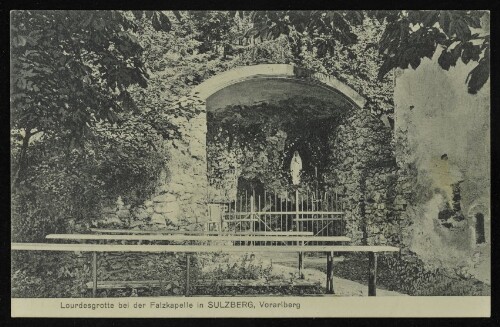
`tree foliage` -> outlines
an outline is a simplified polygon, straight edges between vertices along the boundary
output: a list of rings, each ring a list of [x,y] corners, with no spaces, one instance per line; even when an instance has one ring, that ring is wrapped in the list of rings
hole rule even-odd
[[[126,31],[135,28],[135,24],[124,15],[115,11],[92,11],[88,12],[66,11],[16,11],[12,13],[11,36],[12,61],[11,102],[14,128],[34,129],[48,133],[55,133],[63,129],[71,130],[78,137],[84,136],[92,120],[118,121],[117,113],[128,109],[132,106],[127,88],[135,83],[147,87],[147,76],[140,58],[142,51],[137,39]]]
[[[283,12],[275,11],[266,11],[256,12],[253,16],[254,27],[245,34],[266,39],[275,38],[283,34],[287,35],[296,40],[305,35],[310,35],[313,39],[318,48],[319,53],[323,55],[332,50],[337,42],[346,46],[356,43],[357,39],[357,35],[352,32],[352,26],[361,24],[363,20],[362,12],[356,11],[287,11]]]
[[[49,232],[70,228],[71,222],[87,223],[99,216],[102,204],[108,199],[120,195],[133,199],[141,199],[151,193],[150,181],[154,179],[165,159],[159,134],[141,114],[130,93],[134,86],[146,88],[148,75],[142,59],[143,49],[133,32],[138,32],[138,25],[133,15],[116,11],[16,11],[12,13],[11,36],[12,55],[11,66],[11,138],[13,221],[13,237],[19,240],[33,240]]]
[[[218,72],[227,70],[232,64],[226,64],[216,42],[207,47],[203,42],[205,30],[200,30],[202,22],[189,12],[49,11],[13,11],[11,42],[12,46],[11,103],[12,112],[11,141],[12,177],[13,181],[12,206],[13,237],[17,240],[31,241],[39,240],[48,233],[87,226],[100,217],[103,206],[121,196],[127,204],[135,205],[151,196],[161,172],[167,168],[168,153],[165,148],[165,140],[184,137],[180,122],[200,114],[197,98],[185,96],[192,86]],[[243,28],[231,26],[233,32]]]
[[[379,76],[384,76],[390,69],[398,67],[405,69],[409,67],[416,69],[423,58],[432,58],[438,47],[443,48],[438,60],[439,65],[446,70],[455,65],[459,57],[465,65],[471,61],[479,62],[477,66],[472,69],[466,81],[469,93],[474,94],[485,84],[489,77],[490,47],[490,34],[482,35],[478,32],[481,28],[481,18],[485,13],[476,11],[454,11],[440,10],[438,11],[422,11],[392,12],[385,18],[388,22],[379,44],[379,50],[383,57],[384,62],[379,71]]]
[[[16,184],[20,181],[26,170],[28,145],[33,134],[40,133],[47,135],[65,135],[66,148],[73,147],[91,133],[90,126],[97,121],[102,120],[113,122],[119,121],[118,113],[133,107],[127,88],[136,83],[147,86],[146,73],[140,60],[142,49],[136,40],[126,31],[135,27],[133,23],[120,13],[113,11],[94,11],[88,12],[64,11],[14,11],[12,15],[11,34],[11,128],[23,132],[23,141],[17,164]]]
[[[383,62],[379,69],[378,78],[382,79],[388,72],[395,68],[417,68],[423,58],[432,58],[438,47],[443,49],[438,61],[440,66],[446,70],[455,65],[459,57],[466,64],[472,61],[478,62],[477,66],[472,69],[466,81],[469,93],[474,94],[488,81],[490,66],[490,40],[489,31],[481,35],[478,30],[481,29],[481,18],[488,13],[480,11],[451,11],[447,10],[429,11],[420,10],[412,11],[393,11],[270,11],[258,12],[253,16],[254,28],[249,30],[247,34],[264,38],[276,38],[283,34],[295,40],[301,40],[305,35],[313,38],[320,56],[326,56],[333,53],[337,44],[341,44],[346,51],[350,51],[349,47],[358,41],[353,28],[362,24],[365,17],[373,18],[385,23],[385,29],[380,39],[371,45],[377,48],[382,58]]]

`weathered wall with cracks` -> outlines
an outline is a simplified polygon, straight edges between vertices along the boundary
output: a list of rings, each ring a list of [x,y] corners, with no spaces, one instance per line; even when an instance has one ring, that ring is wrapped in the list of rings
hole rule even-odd
[[[401,165],[410,167],[417,172],[414,189],[415,201],[408,209],[407,213],[411,226],[405,240],[411,250],[415,252],[425,261],[451,267],[457,267],[459,275],[472,275],[484,281],[489,281],[490,243],[490,136],[489,111],[490,88],[489,82],[475,95],[468,94],[465,82],[468,73],[473,67],[473,63],[466,65],[459,60],[456,66],[447,71],[442,70],[437,63],[439,51],[432,60],[425,59],[417,70],[406,70],[397,76],[395,90],[395,131],[397,143],[396,155]],[[484,216],[485,242],[479,244],[476,221],[478,213]]]

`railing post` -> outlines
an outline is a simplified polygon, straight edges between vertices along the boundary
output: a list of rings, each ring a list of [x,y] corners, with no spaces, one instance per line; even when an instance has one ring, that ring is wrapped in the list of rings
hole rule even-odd
[[[296,189],[295,194],[296,213],[295,217],[296,217],[295,221],[296,225],[296,229],[297,231],[301,231],[300,225],[299,222],[299,202],[298,189]]]
[[[333,283],[333,252],[327,252],[327,265],[326,278],[327,276],[326,285],[326,293],[329,294],[334,294]]]
[[[253,189],[252,194],[250,197],[250,230],[253,232],[255,228],[254,224],[255,214],[255,210],[254,205],[255,207],[254,198],[255,191]],[[255,245],[255,243],[256,242],[252,241],[247,244]]]
[[[369,258],[369,269],[368,290],[368,296],[376,296],[376,288],[377,268],[377,253],[373,252],[368,252]]]
[[[296,189],[295,192],[296,216],[296,221],[295,219],[296,226],[297,231],[302,231],[301,225],[299,219],[299,200],[298,189]],[[303,252],[299,252],[298,265],[299,273],[299,277],[300,279],[304,279],[303,270],[304,267],[303,262]],[[303,240],[302,242],[301,240],[300,245],[304,245]]]
[[[253,193],[250,197],[250,222],[251,230],[253,233],[254,229],[254,221],[253,221],[255,213],[254,202],[254,196]]]
[[[189,296],[190,286],[190,259],[191,255],[188,253],[186,253],[186,277],[185,292],[185,296]]]
[[[92,296],[95,298],[97,295],[97,252],[93,251],[95,252],[92,252],[92,282],[93,280]]]

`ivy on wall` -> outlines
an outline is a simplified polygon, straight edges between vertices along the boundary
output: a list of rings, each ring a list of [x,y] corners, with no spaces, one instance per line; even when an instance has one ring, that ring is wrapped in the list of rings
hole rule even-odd
[[[208,113],[207,151],[209,160],[208,164],[210,174],[209,178],[212,185],[217,185],[221,188],[230,186],[224,183],[234,183],[234,179],[240,177],[246,180],[259,180],[268,191],[279,192],[289,190],[291,183],[289,169],[290,161],[294,151],[298,151],[303,161],[302,186],[311,188],[315,187],[316,181],[320,181],[328,163],[327,159],[330,153],[328,141],[328,135],[345,114],[346,110],[335,106],[330,103],[311,98],[296,97],[274,103],[260,103],[249,106],[236,105],[227,107],[222,110]],[[232,179],[226,176],[233,174]]]

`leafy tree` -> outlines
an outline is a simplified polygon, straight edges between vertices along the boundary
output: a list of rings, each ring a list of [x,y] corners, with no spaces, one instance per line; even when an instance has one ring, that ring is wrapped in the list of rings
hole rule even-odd
[[[471,71],[466,80],[469,93],[474,94],[485,84],[489,77],[490,65],[490,39],[489,32],[482,35],[477,32],[481,27],[481,18],[488,14],[482,11],[451,11],[447,10],[431,11],[393,11],[268,11],[256,12],[253,16],[254,27],[246,34],[264,39],[276,38],[281,35],[286,35],[294,42],[300,44],[306,35],[313,38],[320,56],[331,55],[336,49],[336,45],[341,45],[344,51],[350,52],[349,47],[357,42],[357,36],[353,32],[353,28],[362,24],[365,17],[374,18],[385,24],[385,29],[379,41],[370,45],[377,48],[383,61],[379,69],[379,80],[394,68],[418,68],[422,58],[432,58],[438,47],[443,49],[438,61],[439,65],[446,70],[455,65],[459,57],[465,63],[474,61],[479,63]]]
[[[225,52],[229,45],[231,28],[234,24],[234,19],[230,12],[224,11],[195,11],[189,12],[189,16],[193,21],[197,29],[200,33],[195,37],[200,43],[198,48],[201,53],[214,49],[214,47],[221,47]]]
[[[314,11],[262,11],[256,12],[253,16],[254,27],[246,33],[249,35],[265,39],[276,38],[283,34],[289,36],[293,43],[299,43],[304,36],[309,36],[313,38],[313,42],[317,45],[319,54],[326,55],[329,50],[332,50],[337,42],[346,46],[354,44],[357,40],[357,36],[352,31],[351,26],[361,24],[363,20],[362,12],[354,11]]]
[[[390,69],[398,67],[405,69],[409,67],[416,69],[419,65],[423,57],[432,58],[438,47],[443,49],[438,60],[439,65],[446,70],[455,65],[459,57],[466,64],[473,60],[479,64],[473,68],[466,79],[469,93],[474,94],[485,84],[489,77],[490,71],[490,38],[489,34],[482,35],[478,32],[481,28],[481,17],[486,13],[478,11],[454,11],[440,10],[438,11],[399,11],[389,12],[384,15],[387,22],[385,30],[379,43],[379,50],[383,57],[384,61],[379,71],[379,77],[383,77]],[[381,18],[379,13],[377,18]]]
[[[21,132],[22,145],[15,169],[15,181],[19,184],[27,169],[27,152],[31,137],[37,133],[65,135],[67,149],[80,144],[92,133],[91,126],[101,120],[114,123],[120,120],[120,113],[136,109],[128,90],[131,85],[147,86],[147,74],[141,60],[143,50],[138,41],[130,31],[138,29],[133,17],[118,11],[13,11],[11,17],[11,128]],[[162,13],[154,13],[152,20],[153,25],[168,31],[169,27]]]
[[[164,162],[166,156],[162,150],[162,138],[141,114],[130,94],[134,87],[147,87],[147,73],[142,61],[143,49],[133,32],[138,30],[137,20],[132,14],[115,11],[17,11],[12,13],[11,38],[12,52],[11,71],[11,151],[13,182],[12,206],[13,210],[13,237],[22,240],[32,240],[51,231],[64,231],[72,220],[79,222],[92,220],[99,216],[102,204],[105,200],[120,195],[133,203],[151,194],[151,185]],[[166,15],[155,11],[152,15],[145,13],[154,29],[164,31],[170,27],[154,21]]]

